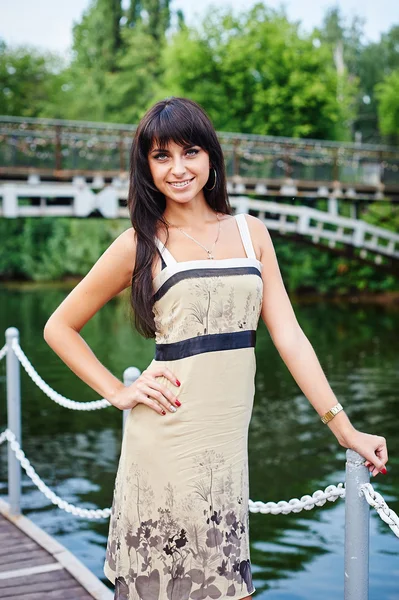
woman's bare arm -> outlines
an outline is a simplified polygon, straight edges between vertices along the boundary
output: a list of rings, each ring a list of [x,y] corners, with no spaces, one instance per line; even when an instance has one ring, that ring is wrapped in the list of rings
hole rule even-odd
[[[135,260],[136,246],[134,229],[130,228],[119,235],[101,256],[84,278],[80,281],[49,318],[44,329],[44,339],[65,364],[81,379],[111,403],[114,396],[125,385],[109,371],[96,357],[79,332],[103,305],[130,285]]]
[[[262,274],[264,291],[261,315],[280,355],[300,388],[320,416],[324,414],[337,403],[337,399],[327,380],[313,348],[298,322],[284,285],[270,235],[264,223],[258,218],[247,215],[248,223],[251,229],[251,234],[263,265]],[[385,463],[389,460],[385,437],[358,431],[352,424],[344,411],[340,411],[327,425],[343,447],[353,449],[366,459],[365,464],[374,476],[379,472],[386,473]]]
[[[248,216],[249,224],[253,229],[253,238],[260,252],[263,266],[262,277],[264,284],[264,290],[261,316],[268,329],[274,344],[295,380],[316,411],[321,416],[334,406],[338,401],[330,386],[312,346],[299,324],[284,285],[271,238],[267,228],[261,220],[254,217]],[[344,444],[355,430],[345,412],[341,411],[327,424],[330,428],[340,443]]]

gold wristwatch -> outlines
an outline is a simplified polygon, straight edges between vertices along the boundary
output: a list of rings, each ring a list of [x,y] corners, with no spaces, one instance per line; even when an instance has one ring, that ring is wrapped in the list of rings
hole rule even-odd
[[[326,424],[333,419],[333,417],[337,414],[342,410],[343,410],[343,406],[339,403],[338,403],[334,406],[321,417],[321,421],[325,424]]]

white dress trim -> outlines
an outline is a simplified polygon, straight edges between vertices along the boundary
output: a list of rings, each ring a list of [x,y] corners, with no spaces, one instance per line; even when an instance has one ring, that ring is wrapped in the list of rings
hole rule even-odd
[[[171,277],[177,273],[202,268],[218,269],[222,267],[244,267],[252,266],[257,268],[261,273],[263,265],[256,257],[252,243],[246,218],[244,213],[234,215],[247,256],[246,257],[217,259],[197,259],[186,261],[177,261],[157,236],[155,239],[156,245],[162,254],[166,264],[165,268],[153,278],[153,283],[154,293]]]

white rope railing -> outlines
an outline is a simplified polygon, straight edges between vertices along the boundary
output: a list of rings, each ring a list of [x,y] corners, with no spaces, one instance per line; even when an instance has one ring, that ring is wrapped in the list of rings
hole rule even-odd
[[[345,489],[342,482],[337,485],[329,485],[324,491],[320,490],[316,490],[312,495],[305,495],[300,498],[302,499],[294,498],[288,501],[270,502],[264,503],[261,501],[255,501],[249,500],[249,508],[251,512],[257,513],[278,515],[276,514],[288,514],[292,512],[297,513],[304,509],[306,510],[310,510],[317,506],[323,506],[328,501],[335,501],[336,499],[345,497]]]
[[[111,508],[99,509],[83,509],[63,500],[58,496],[43,482],[26,457],[14,434],[9,428],[0,434],[0,445],[6,441],[8,441],[13,452],[27,474],[40,491],[55,505],[66,512],[84,518],[93,519],[108,518],[111,513]],[[317,490],[311,495],[304,495],[300,499],[294,498],[288,501],[270,502],[255,501],[249,500],[249,511],[253,513],[272,514],[288,514],[292,512],[298,513],[303,510],[310,510],[317,506],[322,506],[328,501],[333,502],[339,498],[344,498],[346,494],[343,482],[336,485],[331,484],[323,490]],[[370,483],[360,485],[360,490],[369,504],[375,509],[382,520],[387,523],[396,536],[399,537],[399,518],[393,510],[389,508],[382,496],[374,490]]]
[[[42,480],[31,465],[21,448],[14,434],[10,429],[7,429],[0,434],[0,445],[7,440],[17,459],[32,481],[43,494],[55,505],[66,512],[81,517],[91,519],[108,518],[111,513],[111,508],[101,509],[85,509],[77,507],[63,500],[52,491]]]
[[[29,376],[36,385],[52,400],[63,407],[71,410],[86,411],[96,410],[110,407],[113,405],[105,399],[98,400],[87,402],[80,402],[69,399],[57,392],[48,385],[37,372],[26,356],[21,347],[15,338],[12,343],[12,349],[23,367]]]
[[[48,488],[31,465],[21,448],[14,434],[10,429],[7,429],[0,434],[0,446],[3,442],[8,441],[13,452],[19,462],[33,482],[44,495],[54,504],[63,510],[76,516],[83,517],[90,519],[106,518],[110,516],[111,508],[93,510],[91,509],[81,509],[63,500]],[[272,502],[264,503],[260,501],[253,502],[249,499],[249,508],[250,512],[256,513],[260,512],[264,514],[287,514],[290,512],[299,512],[304,509],[309,511],[316,506],[320,506],[324,505],[326,501],[334,501],[345,496],[345,490],[340,482],[338,486],[332,485],[328,486],[324,491],[320,490],[315,491],[312,496],[307,495],[303,496],[300,500],[296,498],[290,500],[289,502],[283,501],[276,503]]]
[[[387,523],[396,536],[399,538],[399,518],[393,510],[389,508],[384,499],[379,493],[375,491],[372,485],[370,483],[366,484],[362,484],[360,488],[362,492],[370,506],[376,509],[377,513],[384,522]]]
[[[336,486],[332,484],[326,487],[324,491],[318,489],[311,495],[304,495],[300,499],[294,498],[288,501],[270,502],[255,501],[249,500],[249,512],[275,515],[280,514],[298,513],[302,510],[310,510],[317,506],[322,506],[328,501],[332,502],[340,498],[345,498],[346,492],[342,482]],[[0,446],[6,439],[27,474],[42,493],[54,504],[63,510],[74,515],[91,519],[109,517],[111,509],[82,509],[63,500],[48,488],[35,471],[26,457],[15,437],[14,433],[10,429],[6,429],[0,436]],[[12,348],[16,356],[34,383],[49,397],[58,404],[69,409],[87,411],[100,409],[113,406],[105,399],[89,402],[79,402],[68,399],[54,390],[42,379],[28,359],[15,338],[12,342]],[[369,505],[375,508],[381,519],[388,524],[395,535],[399,538],[399,518],[393,510],[389,508],[381,494],[375,491],[371,483],[361,484],[360,489]],[[5,344],[0,351],[0,362],[6,355],[9,347]]]

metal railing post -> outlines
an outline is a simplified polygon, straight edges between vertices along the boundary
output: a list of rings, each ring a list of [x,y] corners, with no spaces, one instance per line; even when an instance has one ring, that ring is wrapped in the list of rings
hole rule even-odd
[[[141,374],[141,371],[136,367],[129,367],[124,370],[123,377],[124,386],[128,386],[135,382]],[[123,431],[124,431],[127,418],[129,414],[131,409],[124,409],[123,412]]]
[[[21,403],[20,380],[20,366],[19,361],[12,348],[12,344],[13,340],[19,341],[19,331],[16,327],[11,327],[6,330],[6,342],[7,346],[6,365],[7,412],[8,418],[8,427],[15,435],[17,440],[21,445]],[[21,466],[9,444],[8,446],[8,487],[10,511],[11,515],[17,516],[21,514],[20,502],[21,496]]]
[[[364,466],[364,458],[352,449],[346,449],[346,470],[345,487],[346,491],[345,500],[345,567],[344,590],[344,600],[368,600],[369,580],[369,505],[360,489],[360,485],[370,482],[370,474],[368,468]]]

